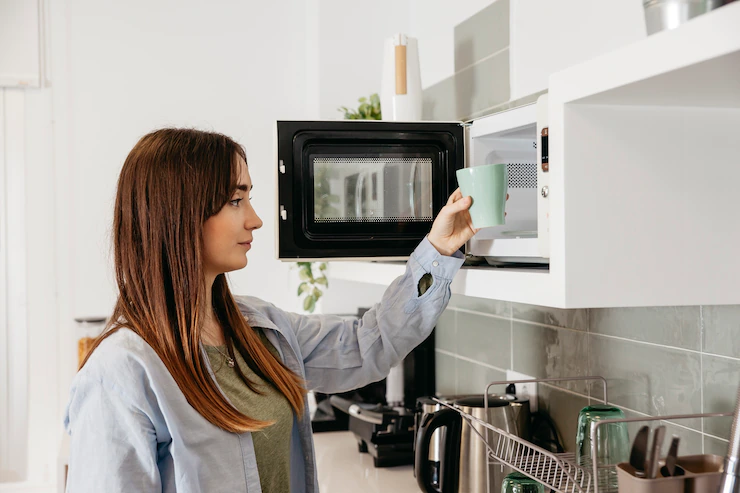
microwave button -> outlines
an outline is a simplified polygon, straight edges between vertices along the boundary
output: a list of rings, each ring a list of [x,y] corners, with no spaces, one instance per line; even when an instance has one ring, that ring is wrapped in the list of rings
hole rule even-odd
[[[548,186],[544,186],[541,190],[541,193],[542,197],[547,198],[549,194],[549,188]]]
[[[287,212],[281,204],[280,209],[280,215],[282,219],[283,220],[287,220]]]

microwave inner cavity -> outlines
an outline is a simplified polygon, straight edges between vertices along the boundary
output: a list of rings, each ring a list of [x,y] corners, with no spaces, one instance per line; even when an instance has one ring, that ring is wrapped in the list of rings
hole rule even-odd
[[[431,157],[385,156],[333,156],[312,156],[310,161],[313,173],[314,199],[314,221],[318,223],[356,222],[429,222],[433,219],[432,178],[433,163]]]

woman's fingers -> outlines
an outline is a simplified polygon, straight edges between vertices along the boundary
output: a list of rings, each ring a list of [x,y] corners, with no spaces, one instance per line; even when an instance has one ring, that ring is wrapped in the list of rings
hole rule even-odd
[[[454,203],[462,198],[462,194],[459,187],[451,194],[451,195],[448,200],[447,205],[450,205]]]
[[[457,213],[464,210],[468,209],[472,203],[472,198],[468,197],[461,197],[460,199],[450,205],[450,209],[452,213]]]

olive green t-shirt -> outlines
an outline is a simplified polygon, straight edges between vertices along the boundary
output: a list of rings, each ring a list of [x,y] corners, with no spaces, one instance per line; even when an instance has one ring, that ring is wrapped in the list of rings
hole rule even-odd
[[[235,355],[235,360],[244,375],[262,391],[263,395],[253,393],[239,377],[234,368],[229,367],[223,354],[228,354],[225,346],[204,346],[218,384],[227,397],[240,412],[255,419],[276,421],[274,424],[252,434],[258,470],[262,491],[266,493],[290,491],[290,447],[293,422],[293,410],[284,395],[253,372],[237,351]],[[271,353],[279,358],[278,352],[260,330],[256,329],[261,339]]]

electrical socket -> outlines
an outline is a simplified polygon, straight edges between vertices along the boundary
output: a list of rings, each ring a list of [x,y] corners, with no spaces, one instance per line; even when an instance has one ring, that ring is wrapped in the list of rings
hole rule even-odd
[[[517,397],[530,400],[530,412],[536,412],[538,408],[538,384],[533,382],[534,383],[519,383],[515,384]],[[532,380],[536,378],[534,377],[511,370],[507,370],[506,375],[506,381],[519,380]]]

